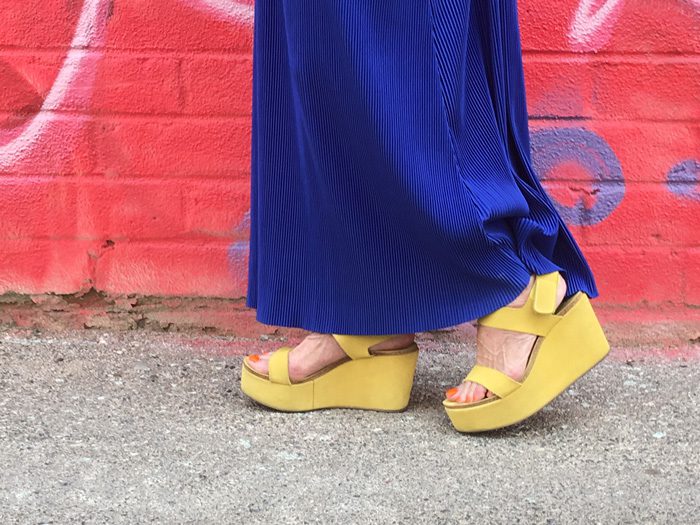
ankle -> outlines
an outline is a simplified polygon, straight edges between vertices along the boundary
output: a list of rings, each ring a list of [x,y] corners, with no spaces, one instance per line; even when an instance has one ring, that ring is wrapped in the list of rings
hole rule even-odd
[[[513,307],[521,307],[525,305],[534,285],[535,280],[535,276],[531,275],[528,283],[526,287],[522,291],[508,306]]]
[[[508,306],[515,307],[521,307],[525,305],[534,285],[535,279],[535,275],[531,275],[528,285],[523,290],[518,297],[511,302]],[[558,279],[556,305],[559,305],[563,300],[566,295],[567,289],[567,285],[565,280],[559,273]]]

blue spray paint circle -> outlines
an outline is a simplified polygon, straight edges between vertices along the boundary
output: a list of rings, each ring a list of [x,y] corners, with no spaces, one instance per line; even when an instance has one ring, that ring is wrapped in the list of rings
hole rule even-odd
[[[668,189],[674,194],[680,197],[696,200],[700,200],[700,161],[693,159],[687,159],[677,164],[671,168],[666,177]]]
[[[582,197],[572,206],[566,206],[552,199],[559,213],[567,224],[582,225],[591,225],[603,221],[620,205],[625,193],[625,184],[619,160],[607,142],[597,134],[584,128],[547,128],[533,131],[531,137],[533,166],[542,181],[546,181],[548,176],[557,166],[567,163],[574,163],[580,166],[587,174],[593,187],[595,202],[591,207],[587,207]]]

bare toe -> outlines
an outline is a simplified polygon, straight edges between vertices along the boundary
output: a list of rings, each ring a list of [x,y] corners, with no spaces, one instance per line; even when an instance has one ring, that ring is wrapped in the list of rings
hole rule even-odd
[[[247,360],[248,365],[255,371],[261,374],[267,374],[269,365],[269,357],[266,358],[258,354],[248,355]]]
[[[471,402],[474,396],[474,387],[475,387],[474,383],[470,382],[466,382],[464,387],[465,392],[463,396],[460,401],[461,402],[465,403]]]
[[[487,392],[485,388],[481,385],[470,381],[466,381],[457,386],[446,391],[445,395],[448,400],[460,403],[469,403],[478,401],[484,398],[485,394],[489,397],[493,395],[491,392]]]
[[[471,398],[471,402],[475,402],[480,400],[484,398],[486,391],[486,389],[481,385],[477,383],[473,383],[474,387],[473,388],[473,393]]]
[[[459,388],[457,387],[453,387],[451,388],[445,392],[445,398],[451,401],[454,401],[456,396],[459,392]]]
[[[457,402],[463,402],[463,400],[466,394],[466,384],[462,383],[456,387],[456,393],[452,396],[452,401]]]
[[[516,381],[522,381],[533,346],[537,339],[537,335],[523,332],[501,329],[477,323],[477,347],[476,364],[495,369],[500,371]],[[487,398],[499,397],[480,384],[470,381],[466,381],[458,387],[451,389],[447,397],[452,401],[462,403],[472,403]],[[527,303],[527,299],[534,286],[536,277],[532,276],[528,285],[515,300],[511,302],[508,306],[517,308],[522,307]],[[566,294],[566,282],[560,276],[557,291],[556,305],[560,304]]]

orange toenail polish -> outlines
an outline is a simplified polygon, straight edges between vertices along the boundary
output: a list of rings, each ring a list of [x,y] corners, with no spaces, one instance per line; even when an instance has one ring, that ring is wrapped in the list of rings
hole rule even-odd
[[[260,359],[259,355],[255,354],[253,355],[248,356],[248,359],[253,362],[258,362]]]
[[[455,395],[458,391],[458,389],[456,388],[452,388],[446,391],[446,397],[449,398]]]

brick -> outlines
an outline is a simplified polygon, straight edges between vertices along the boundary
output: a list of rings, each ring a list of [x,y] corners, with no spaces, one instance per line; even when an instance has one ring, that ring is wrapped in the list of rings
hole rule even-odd
[[[154,113],[176,113],[180,107],[179,59],[130,54],[115,55],[108,53],[92,52],[87,55],[79,76],[69,87],[59,107],[49,107],[63,111]],[[65,58],[65,53],[43,52],[39,54],[0,56],[0,111],[9,112],[14,125],[21,124],[16,117],[23,117],[27,120],[41,109],[45,99],[52,87]],[[6,117],[0,117],[1,126]]]
[[[601,177],[604,177],[604,169],[607,163],[621,166],[625,182],[655,182],[666,183],[668,172],[681,160],[697,158],[700,150],[700,123],[659,123],[635,121],[627,122],[601,121],[594,120],[582,122],[561,122],[534,120],[530,124],[534,159],[540,164],[554,164],[567,160],[584,165],[590,162],[601,166]],[[592,141],[588,138],[596,135],[600,140]]]
[[[105,119],[95,123],[95,135],[93,145],[98,161],[97,170],[110,174],[178,176],[225,176],[240,177],[250,171],[250,119],[193,119],[177,118],[169,119],[128,118],[124,119]]]
[[[697,2],[625,2],[618,22],[614,24],[614,30],[607,49],[623,52],[646,53],[700,53],[700,38],[698,32],[698,9]]]
[[[59,107],[53,107],[48,109],[93,112],[172,113],[180,111],[179,58],[151,57],[144,55],[116,55],[108,53],[93,52],[87,54],[79,76],[70,86]],[[0,111],[10,113],[13,125],[18,125],[32,116],[41,108],[48,93],[53,86],[65,58],[65,53],[44,52],[40,53],[0,55]],[[0,116],[0,127],[8,117]]]
[[[528,109],[530,118],[547,117],[573,117],[590,118],[593,114],[592,102],[595,78],[594,71],[594,65],[581,60],[545,59],[535,56],[524,59],[524,68]]]
[[[28,117],[36,113],[41,107],[46,96],[54,82],[64,58],[63,53],[19,54],[4,54],[0,52],[0,112],[7,112],[18,117]],[[0,127],[5,127],[9,125],[4,117],[0,117]]]
[[[48,51],[19,53],[0,52],[0,111],[30,116],[40,110],[51,89],[61,91],[60,104],[44,108],[49,110],[94,112],[99,111],[160,112],[176,112],[179,108],[179,60],[174,58],[152,57],[134,54],[116,55],[100,51],[85,52],[78,61],[75,57],[68,59],[65,52]],[[80,64],[79,73],[67,87],[54,85],[66,59]]]
[[[0,177],[0,222],[4,225],[0,237],[10,239],[34,238],[127,239],[152,238],[171,238],[184,234],[181,187],[172,181],[109,180],[53,177]]]
[[[95,150],[92,138],[92,120],[84,115],[61,114],[41,112],[31,117],[31,121],[43,122],[41,126],[34,126],[34,135],[27,132],[28,121],[24,126],[7,129],[0,133],[0,146],[7,150],[0,160],[0,174],[82,174],[95,172]]]
[[[10,240],[29,239],[35,237],[72,239],[76,237],[78,220],[78,196],[74,185],[66,184],[62,180],[28,176],[26,177],[0,177],[0,222],[3,226],[0,235],[3,239]]]
[[[123,49],[151,49],[191,51],[200,50],[216,50],[249,51],[252,46],[252,20],[251,16],[236,17],[233,2],[220,2],[221,9],[213,8],[214,3],[159,0],[144,2],[112,2],[103,0],[106,15],[97,20],[108,30],[107,46]],[[71,41],[76,30],[77,23],[85,2],[24,0],[20,2],[5,2],[0,13],[0,26],[9,30],[0,31],[0,46],[20,46],[28,48],[67,47]],[[234,4],[247,4],[252,13],[252,2],[239,1]]]
[[[82,8],[82,2],[68,2],[61,0],[23,0],[19,2],[4,2],[0,11],[0,39],[0,47],[13,47],[18,46],[30,48],[53,47],[67,47],[73,36]]]
[[[74,293],[90,287],[92,260],[90,254],[99,250],[99,243],[88,241],[64,240],[0,239],[0,294],[11,292],[29,294],[52,292],[62,294]]]
[[[97,70],[94,86],[90,91],[90,96],[74,104],[68,103],[66,108],[97,113],[124,112],[149,114],[166,113],[177,113],[180,109],[179,60],[175,58],[151,57],[144,55],[117,55],[105,53],[96,65]]]
[[[661,60],[637,60],[622,62],[622,58],[609,58],[610,62],[590,62],[577,57],[562,57],[558,58],[535,56],[525,60],[526,87],[530,117],[578,117],[590,119],[659,120],[698,120],[700,116],[700,65],[694,60],[683,61],[676,58]]]
[[[680,258],[674,250],[667,248],[653,248],[587,247],[584,252],[596,278],[600,294],[599,302],[609,305],[625,305],[631,307],[669,303],[678,305],[683,299],[684,276],[679,270]]]
[[[697,308],[700,304],[700,248],[696,248],[683,251],[680,258],[680,271],[684,284],[683,299],[686,305],[691,305]]]
[[[248,54],[252,48],[252,20],[240,20],[235,17],[226,15],[226,9],[233,13],[234,2],[218,2],[224,7],[220,11],[209,6],[215,2],[192,2],[165,0],[150,0],[146,2],[115,2],[113,12],[109,22],[109,38],[106,45],[111,48],[141,50],[160,50],[181,51],[185,54],[203,51],[225,51]]]
[[[82,217],[79,233],[92,237],[103,238],[108,237],[112,240],[158,239],[175,238],[182,235],[183,227],[181,193],[178,185],[171,181],[116,180],[103,182],[98,179],[86,184],[78,182],[75,190],[80,197]]]
[[[525,61],[525,73],[528,107],[531,117],[579,117],[591,119],[660,120],[697,120],[700,116],[700,99],[697,95],[700,91],[700,64],[669,59],[669,62],[648,61],[620,62],[587,62],[577,57],[570,58],[562,57],[557,60],[547,57],[534,56]]]
[[[606,245],[629,247],[649,247],[658,246],[677,247],[697,245],[700,240],[697,227],[697,222],[700,215],[700,202],[692,198],[682,198],[672,193],[666,184],[640,183],[633,182],[626,185],[624,198],[616,208],[602,221],[575,229],[582,244],[593,246]],[[582,199],[590,208],[606,196],[607,190],[595,192],[593,184],[577,181],[557,181],[544,184],[547,190],[557,203],[571,207]]]
[[[146,2],[113,2],[103,39],[86,54],[79,77],[69,86],[59,113],[39,112],[60,70],[84,3],[29,0],[8,3],[0,11],[0,147],[10,144],[0,161],[0,288],[21,293],[74,292],[93,286],[116,293],[240,297],[245,294],[250,218],[250,119],[252,87],[252,19],[238,20],[224,13],[239,3],[157,0]],[[700,303],[697,184],[672,180],[681,171],[692,178],[700,149],[700,83],[698,9],[692,2],[619,2],[620,11],[585,42],[573,41],[571,24],[581,0],[525,0],[519,1],[528,99],[536,164],[553,166],[544,176],[548,191],[560,205],[572,207],[581,200],[605,220],[571,228],[593,267],[601,292],[601,303],[616,312],[694,311]],[[614,182],[605,161],[620,164],[623,182]],[[32,120],[46,124],[33,137],[24,133]],[[579,224],[592,216],[588,211],[575,219]],[[594,186],[591,175],[605,179]]]
[[[237,260],[229,257],[230,246],[224,243],[203,245],[188,243],[116,243],[112,250],[108,251],[97,261],[95,279],[95,285],[98,290],[110,293],[133,293],[146,295],[240,297],[244,294],[244,283],[247,260],[243,258]]]
[[[250,206],[250,180],[236,180],[216,179],[212,180],[196,179],[188,179],[180,183],[183,197],[183,218],[185,231],[188,236],[209,236],[234,239],[239,241],[248,239],[249,227],[246,216]]]
[[[594,118],[607,119],[612,118],[629,120],[634,119],[647,120],[700,120],[700,63],[694,62],[655,63],[649,60],[644,62],[624,63],[604,63],[596,66],[594,94],[593,100]]]
[[[190,114],[227,115],[250,115],[252,107],[252,57],[245,56],[239,57],[195,57],[183,59],[182,70],[184,97],[184,112]]]
[[[603,23],[598,24],[591,22],[582,24],[581,39],[572,38],[577,33],[572,27],[578,7],[584,3],[579,0],[520,0],[519,5],[520,21],[524,51],[590,51],[600,50],[624,53],[700,53],[700,40],[697,29],[698,8],[691,2],[619,2],[611,16],[601,19]],[[599,19],[597,12],[604,2],[589,2],[592,6],[592,20]]]

